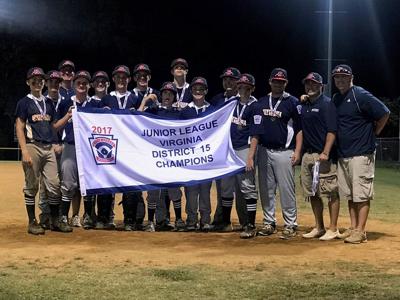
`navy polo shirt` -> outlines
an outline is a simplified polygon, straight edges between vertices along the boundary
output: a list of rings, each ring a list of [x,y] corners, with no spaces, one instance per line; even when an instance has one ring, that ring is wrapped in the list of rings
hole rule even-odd
[[[335,94],[333,97],[333,102],[336,106],[338,127],[337,140],[338,154],[339,158],[343,158],[357,156],[374,153],[376,147],[375,143],[374,122],[382,118],[385,114],[390,113],[389,109],[378,99],[366,90],[358,86],[354,86],[345,94]]]
[[[60,104],[65,98],[62,96],[60,94],[58,99],[54,99],[50,98],[47,94],[46,98],[50,100],[53,104],[55,109],[56,114],[57,112]],[[62,141],[62,132],[60,131],[56,132],[54,129],[53,136],[53,143],[61,143]]]
[[[239,149],[249,145],[250,131],[250,124],[252,121],[253,110],[256,106],[257,102],[257,98],[251,97],[249,101],[245,107],[239,100],[235,100],[237,104],[234,110],[230,131],[232,144],[234,149]],[[242,111],[241,119],[238,118]]]
[[[216,95],[209,101],[211,105],[212,105],[219,108],[220,107],[224,105],[225,103],[230,101],[237,100],[239,97],[239,95],[231,96],[233,97],[227,98],[225,95],[225,93],[220,93]]]
[[[181,119],[190,119],[204,116],[211,113],[215,111],[215,107],[211,106],[208,102],[205,102],[205,105],[201,108],[197,108],[195,107],[194,102],[190,102],[181,112]]]
[[[135,102],[140,104],[139,105],[139,107],[144,97],[150,94],[156,94],[157,97],[159,101],[161,101],[161,97],[159,91],[156,90],[152,88],[148,87],[146,91],[141,91],[137,89],[136,88],[132,90],[132,94],[133,94],[135,98]]]
[[[253,121],[250,126],[250,133],[252,136],[257,135],[259,136],[259,143],[263,146],[270,149],[295,149],[295,135],[301,130],[300,111],[301,107],[297,98],[286,93],[285,93],[280,104],[276,109],[276,112],[271,111],[269,104],[269,95],[265,97],[260,98],[254,109],[253,116]],[[274,107],[278,101],[278,98],[272,98],[272,107]]]
[[[73,88],[67,89],[62,86],[60,86],[59,91],[59,92],[64,98],[68,98],[76,94],[75,93],[75,92]]]
[[[100,107],[104,107],[106,106],[112,109],[120,110],[118,103],[118,98],[114,95],[109,94],[103,97],[100,102]],[[133,108],[138,109],[140,105],[140,102],[138,102],[138,98],[133,94],[132,93],[128,96],[127,103],[125,109],[129,109]],[[126,96],[120,99],[121,105]]]
[[[39,104],[43,111],[46,106],[46,114],[42,116],[39,109],[36,105],[33,99],[28,95],[18,101],[16,108],[15,117],[22,119],[26,123],[25,130],[25,135],[27,142],[34,141],[40,142],[48,144],[53,143],[54,131],[51,124],[55,118],[55,109],[53,104],[51,100],[45,97],[44,97],[42,101],[38,101],[38,106]]]
[[[56,116],[57,114],[57,120],[62,119],[67,113],[70,107],[74,105],[73,101],[70,96],[70,98],[64,99],[60,104]],[[72,121],[67,122],[64,128],[65,134],[64,142],[68,143],[69,144],[74,144],[74,139],[73,126],[72,119],[69,119]],[[89,99],[91,100],[86,102],[86,104],[76,102],[76,105],[80,107],[84,106],[85,107],[90,108],[88,107],[97,108],[99,107],[99,102],[97,101],[93,101],[90,97]]]
[[[192,102],[193,98],[192,97],[191,89],[188,83],[184,85],[188,86],[187,87],[186,89],[176,87],[177,89],[177,94],[176,98],[179,99],[182,97],[181,101],[187,103],[188,103]],[[184,93],[183,96],[182,96],[182,92]]]
[[[326,142],[326,136],[328,132],[335,133],[337,132],[336,108],[331,99],[322,94],[321,96],[314,101],[308,101],[302,104],[301,113],[301,122],[303,134],[303,149],[308,150],[312,150],[313,152],[322,153]]]

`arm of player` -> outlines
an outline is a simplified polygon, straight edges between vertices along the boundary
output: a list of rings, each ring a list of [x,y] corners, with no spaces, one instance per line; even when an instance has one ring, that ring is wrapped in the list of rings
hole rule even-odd
[[[158,99],[156,94],[149,94],[143,98],[139,108],[138,107],[138,111],[144,111],[147,106],[148,102],[152,102],[157,103]]]
[[[326,136],[326,139],[323,151],[324,152],[320,153],[319,160],[322,161],[327,161],[329,158],[330,152],[334,142],[336,138],[336,134],[332,132],[328,132]]]
[[[68,111],[64,116],[64,117],[60,119],[53,123],[53,126],[54,130],[59,131],[65,126],[72,117],[72,112],[73,106],[71,106]]]
[[[296,135],[296,144],[294,152],[291,158],[292,165],[295,165],[299,163],[301,158],[301,152],[303,141],[303,134],[301,129]]]
[[[376,122],[375,131],[375,135],[379,135],[383,129],[387,122],[389,118],[390,113],[387,113],[377,121]]]
[[[254,165],[254,158],[259,140],[259,137],[257,136],[252,136],[251,139],[250,144],[250,148],[248,154],[246,165],[246,171],[250,171],[254,170],[255,166]]]
[[[27,149],[26,142],[25,134],[24,131],[26,124],[26,122],[22,119],[18,117],[17,119],[16,117],[16,133],[19,144],[21,149],[22,157],[22,163],[27,165],[31,167],[32,165],[32,159]]]

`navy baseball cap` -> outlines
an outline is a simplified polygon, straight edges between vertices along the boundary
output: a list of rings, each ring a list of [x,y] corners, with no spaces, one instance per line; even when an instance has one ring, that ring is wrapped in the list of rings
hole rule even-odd
[[[185,67],[185,69],[188,69],[188,63],[185,59],[181,58],[176,58],[178,59],[174,59],[171,64],[171,69],[175,67],[176,65],[180,65]]]
[[[118,73],[123,73],[127,75],[129,78],[130,76],[130,71],[128,67],[124,65],[118,65],[120,66],[115,67],[112,73],[112,77],[113,76]]]
[[[322,76],[319,73],[313,72],[309,73],[302,81],[302,82],[304,85],[307,80],[313,81],[320,84],[323,84],[323,80]]]
[[[161,92],[165,90],[168,90],[174,93],[175,94],[177,94],[177,90],[175,85],[171,82],[164,82],[162,85],[161,89],[160,90]]]
[[[91,79],[91,76],[89,72],[85,70],[82,70],[78,71],[75,75],[73,81],[77,80],[79,78],[84,78],[88,80],[90,83]]]
[[[140,63],[142,64],[138,64],[134,67],[133,74],[134,75],[138,72],[143,71],[149,74],[151,74],[151,71],[148,65],[146,64]]]
[[[201,77],[195,77],[194,79],[193,77],[192,83],[191,81],[190,87],[193,87],[195,85],[201,85],[207,89],[208,89],[208,87],[207,80],[205,78]]]
[[[270,80],[275,80],[288,81],[287,76],[287,71],[284,69],[280,68],[277,68],[273,69],[270,75]]]
[[[33,77],[38,76],[43,77],[41,78],[46,79],[46,76],[42,68],[38,67],[33,67],[29,69],[27,73],[27,80]]]
[[[253,86],[255,86],[255,78],[251,74],[245,73],[241,75],[237,82],[237,84],[247,84]]]
[[[69,67],[68,66],[72,68],[74,70],[75,70],[75,66],[73,62],[70,60],[65,60],[61,61],[58,67],[59,71],[60,70],[65,67]]]
[[[62,77],[60,72],[56,70],[53,70],[49,71],[46,75],[46,79],[48,80],[52,79],[56,79],[60,81],[63,81]]]
[[[108,74],[104,71],[97,71],[93,74],[92,79],[92,81],[94,81],[98,78],[103,78],[107,81],[110,81],[109,78]]]
[[[337,65],[332,71],[332,77],[334,77],[336,75],[345,75],[349,76],[353,75],[352,70],[350,66],[343,64],[339,64],[341,65]]]
[[[223,73],[220,76],[220,78],[229,77],[236,79],[240,79],[239,78],[241,75],[240,71],[236,68],[232,67],[227,67],[229,68],[224,69]]]

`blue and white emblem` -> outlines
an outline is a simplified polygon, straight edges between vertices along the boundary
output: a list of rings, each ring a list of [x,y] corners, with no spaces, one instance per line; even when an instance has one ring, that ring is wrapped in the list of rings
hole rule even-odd
[[[89,141],[95,161],[97,165],[101,165],[116,164],[117,148],[118,140],[113,138],[113,135],[104,135],[92,134],[92,137],[89,138]]]

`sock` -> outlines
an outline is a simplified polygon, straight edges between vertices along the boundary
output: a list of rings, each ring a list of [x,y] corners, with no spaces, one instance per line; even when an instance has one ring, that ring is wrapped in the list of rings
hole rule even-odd
[[[71,203],[71,198],[69,198],[66,196],[62,196],[62,200],[60,205],[61,215],[64,216],[68,217],[68,215]]]
[[[24,196],[26,207],[27,213],[28,215],[29,223],[31,223],[36,219],[35,216],[35,197],[29,196],[25,194],[25,198]]]
[[[174,199],[173,204],[175,215],[175,219],[177,220],[182,219],[181,212],[181,199],[177,199],[179,200],[175,200]]]
[[[254,226],[255,224],[256,213],[257,205],[257,199],[255,199],[249,198],[251,199],[246,199],[246,203],[248,219],[248,223]]]
[[[166,193],[164,197],[166,198],[164,198],[166,209],[166,216],[169,221],[170,219],[170,203],[171,201],[167,193]]]
[[[84,199],[84,214],[91,216],[92,214],[93,208],[94,196],[85,196]]]
[[[156,209],[156,203],[154,203],[148,202],[148,221],[153,222],[154,222],[154,217]]]
[[[225,224],[229,224],[231,223],[230,216],[231,218],[231,213],[233,202],[233,198],[228,198],[222,197],[222,204],[223,222]]]

